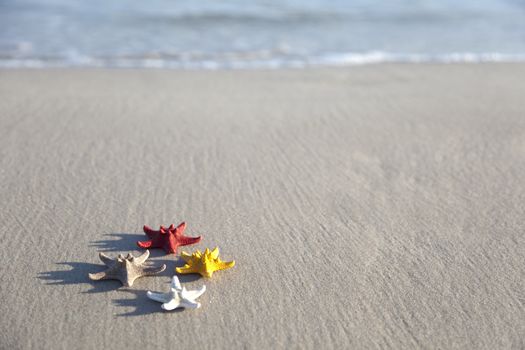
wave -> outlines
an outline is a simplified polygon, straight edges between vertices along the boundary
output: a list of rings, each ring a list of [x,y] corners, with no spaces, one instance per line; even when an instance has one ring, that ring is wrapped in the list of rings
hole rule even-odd
[[[313,56],[304,56],[291,54],[284,51],[259,51],[255,52],[232,52],[216,54],[198,53],[163,54],[156,53],[140,56],[123,55],[110,57],[74,55],[63,57],[56,56],[19,58],[19,57],[0,56],[0,68],[8,69],[27,68],[145,68],[172,69],[267,69],[321,67],[348,66],[387,63],[473,63],[496,62],[525,62],[525,53],[512,54],[492,52],[484,53],[471,53],[467,52],[447,53],[431,55],[427,54],[395,53],[376,51],[361,53],[330,53]]]
[[[121,19],[131,23],[148,23],[184,26],[241,25],[246,24],[251,26],[258,25],[282,25],[288,27],[292,25],[322,25],[335,22],[344,23],[389,23],[393,25],[416,23],[439,23],[471,21],[490,18],[490,14],[472,11],[459,13],[451,12],[442,12],[422,11],[415,13],[382,13],[362,11],[356,12],[316,11],[317,12],[299,11],[285,11],[274,13],[269,11],[224,13],[218,12],[191,13],[151,13],[129,14]]]

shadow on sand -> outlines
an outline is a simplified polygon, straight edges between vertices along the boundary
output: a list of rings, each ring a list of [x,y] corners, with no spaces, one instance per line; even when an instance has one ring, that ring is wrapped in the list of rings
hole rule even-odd
[[[41,272],[38,274],[37,278],[43,280],[46,285],[62,285],[85,284],[89,284],[93,288],[82,293],[96,293],[107,292],[119,288],[122,284],[118,281],[108,280],[103,283],[90,280],[88,276],[89,273],[96,273],[104,270],[106,266],[80,262],[63,262],[56,265],[67,266],[71,268],[67,270],[60,270]]]
[[[136,257],[142,255],[145,251],[145,249],[139,248],[136,243],[138,241],[148,239],[144,234],[112,233],[104,235],[104,236],[109,238],[90,242],[89,246],[94,248],[99,252],[103,252],[111,258],[116,258],[118,254],[126,255],[130,253]],[[173,259],[169,259],[170,255],[168,255],[161,249],[149,249],[150,255],[146,263],[149,266],[156,266],[159,264],[166,264],[166,270],[159,275],[168,275],[169,273],[174,273]],[[160,257],[165,259],[156,259]]]
[[[139,241],[148,239],[146,235],[142,234],[118,233],[112,233],[110,234],[106,234],[103,236],[109,238],[91,242],[89,246],[97,249],[97,251],[110,252],[126,252],[136,250],[143,250],[137,246],[136,242]]]
[[[159,303],[149,299],[146,294],[147,292],[144,290],[122,289],[117,292],[122,293],[130,294],[134,296],[134,298],[125,298],[112,300],[114,304],[119,307],[124,307],[128,308],[133,307],[133,310],[125,313],[115,315],[119,317],[124,317],[141,316],[156,313],[160,313],[164,312],[160,307]]]

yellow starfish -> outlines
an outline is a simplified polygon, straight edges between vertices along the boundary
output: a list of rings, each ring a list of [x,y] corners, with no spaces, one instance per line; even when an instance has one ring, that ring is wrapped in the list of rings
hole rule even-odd
[[[185,252],[181,252],[181,257],[187,263],[182,267],[177,267],[176,271],[181,274],[198,273],[205,277],[212,277],[214,271],[229,269],[235,265],[235,261],[225,262],[221,261],[219,257],[219,250],[217,246],[212,252],[207,247],[203,254],[198,250],[191,255]]]

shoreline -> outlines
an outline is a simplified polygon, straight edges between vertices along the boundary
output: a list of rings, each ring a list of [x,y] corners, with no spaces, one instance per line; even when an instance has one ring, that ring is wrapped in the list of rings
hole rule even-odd
[[[156,69],[179,70],[262,70],[344,68],[359,66],[391,64],[440,64],[525,63],[525,53],[512,53],[486,52],[482,53],[466,52],[454,52],[443,54],[423,54],[391,53],[379,51],[358,53],[328,53],[323,55],[310,57],[290,56],[277,56],[271,59],[265,56],[260,59],[245,59],[246,53],[236,53],[226,54],[204,60],[180,60],[171,55],[140,56],[134,57],[78,57],[72,60],[66,57],[53,59],[47,58],[6,58],[0,59],[0,69],[89,69],[93,68],[108,69]],[[239,56],[236,61],[235,56]]]

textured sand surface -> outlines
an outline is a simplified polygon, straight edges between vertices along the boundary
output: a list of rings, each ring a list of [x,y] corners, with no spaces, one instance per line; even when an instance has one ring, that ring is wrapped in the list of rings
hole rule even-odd
[[[525,64],[492,64],[488,65],[386,65],[327,70],[210,72],[78,70],[0,71],[0,279],[0,345],[7,349],[121,349],[125,346],[138,349],[317,348],[524,348],[525,340]],[[224,259],[234,258],[238,265],[207,280],[188,275],[181,279],[189,289],[207,285],[200,310],[168,313],[145,297],[146,290],[166,291],[179,258],[152,251],[152,261],[168,264],[161,276],[138,279],[132,288],[119,288],[118,281],[90,282],[86,274],[103,270],[97,251],[115,254],[136,251],[135,241],[143,238],[142,225],[158,226],[188,221],[187,235],[203,235],[203,241],[191,249],[219,246]]]

